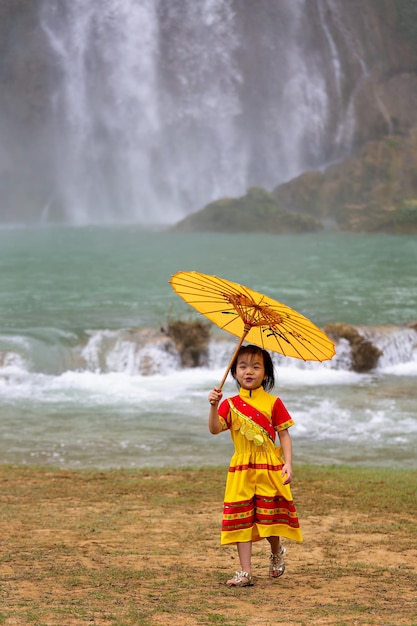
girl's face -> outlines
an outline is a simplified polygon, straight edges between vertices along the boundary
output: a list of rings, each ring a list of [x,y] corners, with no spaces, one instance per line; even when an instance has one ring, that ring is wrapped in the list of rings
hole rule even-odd
[[[261,387],[266,377],[264,363],[262,355],[249,353],[238,356],[235,376],[241,388],[248,390],[252,390]]]

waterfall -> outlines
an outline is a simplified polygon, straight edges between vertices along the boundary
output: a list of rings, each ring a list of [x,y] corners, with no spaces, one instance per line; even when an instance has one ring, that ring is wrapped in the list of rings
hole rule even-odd
[[[249,186],[259,185],[270,189],[310,168],[318,168],[348,152],[354,128],[351,107],[342,100],[343,63],[332,30],[335,21],[327,23],[331,5],[325,0],[256,1],[219,0],[89,0],[42,0],[41,27],[56,73],[51,94],[48,130],[52,145],[48,167],[52,184],[39,211],[39,219],[77,224],[123,222],[170,224],[222,196],[241,196]]]
[[[59,4],[52,0],[45,3],[42,18],[42,24],[61,71],[61,80],[53,96],[56,136],[61,157],[57,174],[59,183],[58,190],[67,220],[78,222],[93,220],[103,221],[131,216],[137,202],[154,210],[152,187],[152,153],[160,130],[157,98],[158,86],[157,79],[158,21],[153,0],[120,3],[116,0],[86,3],[82,0],[66,0]]]

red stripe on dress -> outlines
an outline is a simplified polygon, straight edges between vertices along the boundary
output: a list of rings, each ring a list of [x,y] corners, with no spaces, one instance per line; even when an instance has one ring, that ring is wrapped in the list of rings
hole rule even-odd
[[[230,514],[235,514],[239,513],[240,514],[249,511],[256,509],[254,503],[252,503],[245,505],[237,506],[239,507],[228,505],[226,502],[224,505],[224,511],[227,511],[229,515]]]
[[[262,470],[277,471],[282,470],[283,464],[275,465],[267,463],[249,463],[240,465],[230,466],[228,471],[231,472],[245,471],[249,469]]]
[[[253,526],[255,518],[255,499],[253,496],[251,499],[237,502],[225,502],[223,511],[222,528],[223,531],[243,530]]]
[[[222,523],[222,530],[225,532],[245,529],[250,528],[256,523],[263,526],[282,525],[286,526],[292,529],[298,529],[300,528],[295,506],[293,501],[287,501],[281,496],[272,496],[272,497],[256,495],[249,500],[229,503],[225,502]],[[226,518],[231,516],[231,520]]]
[[[253,526],[254,521],[253,516],[249,519],[227,520],[223,520],[222,523],[222,529],[225,530],[232,530],[240,528],[245,528]]]
[[[294,529],[300,528],[298,518],[294,519],[285,515],[280,515],[270,519],[264,519],[257,515],[255,520],[253,516],[247,518],[231,520],[222,520],[222,530],[226,532],[240,529],[251,528],[255,522],[262,526],[282,525]]]
[[[272,519],[266,520],[257,516],[257,523],[263,526],[279,525],[283,525],[287,526],[291,528],[300,528],[299,524],[298,519],[295,520],[286,516],[277,516]]]
[[[300,528],[295,506],[293,501],[287,501],[280,496],[269,498],[270,497],[257,496],[256,507],[256,519],[258,523],[265,525],[284,524],[292,528]]]
[[[284,497],[279,495],[270,497],[271,496],[264,496],[256,495],[256,502],[258,507],[267,508],[279,508],[283,506],[287,506],[293,504],[293,501],[286,500]]]

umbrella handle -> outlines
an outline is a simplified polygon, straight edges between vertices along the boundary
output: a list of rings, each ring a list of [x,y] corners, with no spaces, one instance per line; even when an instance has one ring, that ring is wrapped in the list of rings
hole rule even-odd
[[[244,331],[244,333],[239,342],[228,364],[224,375],[221,382],[220,383],[217,388],[220,392],[221,391],[229,373],[233,363],[239,351],[246,336],[249,331],[249,329]]]

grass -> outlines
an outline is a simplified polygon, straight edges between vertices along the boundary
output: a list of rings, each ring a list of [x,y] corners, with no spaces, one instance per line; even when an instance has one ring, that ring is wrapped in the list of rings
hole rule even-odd
[[[266,542],[254,544],[253,559],[257,584],[251,589],[228,589],[223,582],[238,567],[234,548],[219,547],[219,531],[226,469],[220,468],[96,471],[74,472],[41,468],[0,466],[0,576],[0,624],[29,626],[78,625],[134,626],[219,624],[229,626],[337,624],[386,626],[417,623],[416,598],[417,472],[362,468],[305,466],[296,468],[293,492],[304,534],[304,544],[288,543],[287,573],[281,580],[272,582],[265,576]]]

